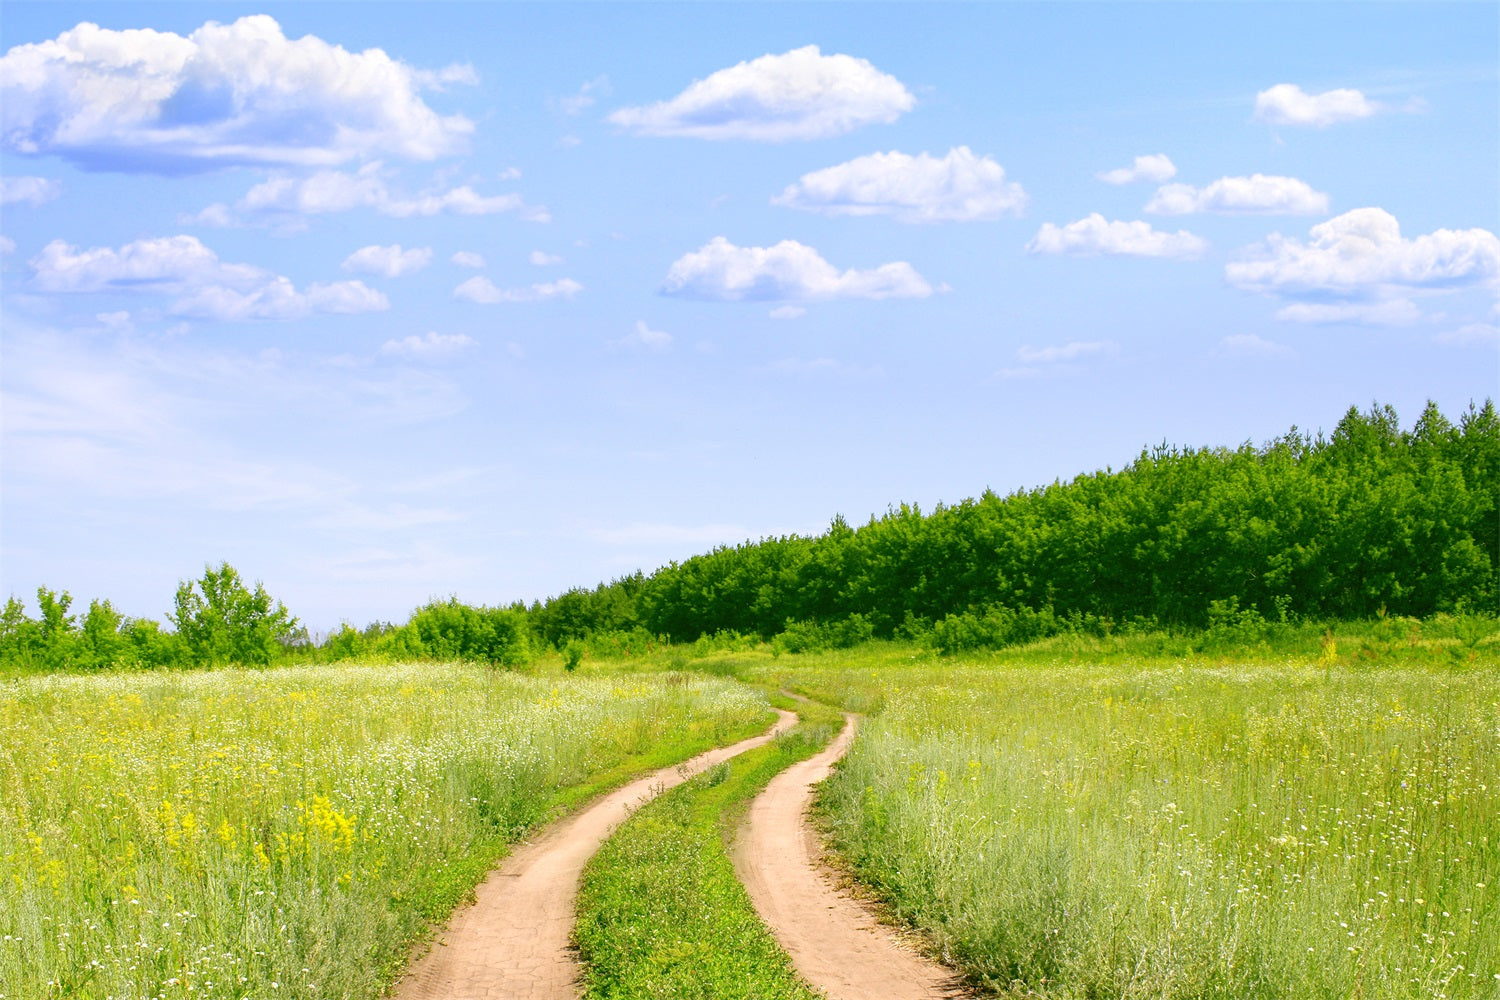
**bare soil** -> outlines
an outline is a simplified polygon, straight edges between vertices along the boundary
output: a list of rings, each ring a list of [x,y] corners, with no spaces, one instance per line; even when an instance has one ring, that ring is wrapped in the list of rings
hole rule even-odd
[[[766,734],[702,754],[680,765],[655,772],[602,797],[584,809],[542,831],[536,838],[517,847],[476,890],[476,903],[457,912],[427,954],[413,963],[393,994],[399,1000],[572,1000],[577,997],[578,966],[569,942],[575,919],[575,899],[583,867],[619,823],[651,798],[718,763],[763,744],[796,723],[795,714],[778,710],[779,720]]]
[[[757,910],[802,977],[833,1000],[934,1000],[967,995],[954,973],[903,944],[890,927],[881,924],[874,908],[839,891],[836,874],[824,863],[821,841],[807,816],[816,784],[825,779],[852,742],[857,721],[847,715],[843,731],[825,750],[779,774],[753,802],[740,829],[734,852],[735,867]]]

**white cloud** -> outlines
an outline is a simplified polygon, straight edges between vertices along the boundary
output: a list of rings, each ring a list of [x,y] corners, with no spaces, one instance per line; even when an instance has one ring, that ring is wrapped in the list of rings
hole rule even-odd
[[[131,332],[135,327],[129,311],[123,310],[97,313],[95,318],[105,330],[113,332]]]
[[[835,216],[889,215],[902,222],[917,223],[995,219],[1007,213],[1020,214],[1028,199],[1020,184],[1006,181],[1003,167],[990,157],[976,157],[968,147],[959,146],[940,159],[923,152],[916,157],[896,151],[868,155],[805,175],[771,201],[775,204]]]
[[[560,98],[549,98],[548,103],[549,107],[566,116],[576,116],[594,105],[600,93],[607,96],[611,91],[608,79],[604,75],[584,83],[574,95]]]
[[[1273,359],[1289,359],[1297,357],[1296,351],[1285,345],[1270,341],[1253,334],[1238,334],[1224,337],[1219,341],[1221,353],[1231,357],[1253,357]]]
[[[370,245],[357,250],[344,260],[342,267],[346,272],[372,274],[393,278],[416,272],[428,266],[433,256],[433,250],[428,247],[405,249],[399,244],[388,246]]]
[[[1254,118],[1271,124],[1324,127],[1337,123],[1368,117],[1383,109],[1381,105],[1366,98],[1360,91],[1353,89],[1337,89],[1310,96],[1295,84],[1282,83],[1257,93]]]
[[[0,234],[0,255],[7,255],[15,252],[17,247],[14,241],[10,238]]]
[[[1207,212],[1223,214],[1325,214],[1329,208],[1329,195],[1314,190],[1298,178],[1258,174],[1247,177],[1223,177],[1202,188],[1180,183],[1161,186],[1143,210],[1153,213],[1175,215]]]
[[[1295,303],[1281,308],[1274,316],[1279,320],[1311,324],[1403,325],[1414,323],[1422,318],[1421,312],[1410,299],[1397,298],[1379,302],[1309,303]]]
[[[203,224],[232,224],[237,217],[328,214],[366,207],[386,216],[398,218],[429,217],[441,214],[486,215],[511,212],[528,221],[550,222],[550,216],[545,207],[527,205],[519,194],[481,195],[468,185],[447,189],[437,188],[409,197],[393,193],[386,182],[382,163],[369,163],[354,173],[327,169],[308,176],[278,175],[252,187],[232,211],[224,205],[212,205],[194,219]]]
[[[1119,345],[1111,340],[1082,342],[1072,341],[1064,345],[1044,348],[1033,348],[1028,345],[1017,349],[1017,359],[1027,364],[1053,364],[1073,361],[1085,357],[1097,355],[1116,355],[1119,350]]]
[[[0,206],[25,202],[35,206],[57,198],[61,191],[61,183],[52,179],[35,176],[0,176]]]
[[[1161,183],[1176,175],[1177,169],[1170,159],[1164,154],[1150,154],[1135,157],[1131,167],[1118,168],[1098,173],[1096,177],[1103,182],[1114,185],[1122,185],[1144,180],[1155,183]]]
[[[1108,221],[1097,212],[1061,227],[1045,222],[1026,247],[1030,254],[1118,255],[1169,258],[1194,258],[1202,255],[1208,247],[1207,241],[1184,230],[1174,234],[1155,230],[1145,221]]]
[[[539,250],[532,250],[529,255],[529,261],[532,265],[540,267],[559,265],[565,260],[560,256],[543,252]]]
[[[696,299],[726,301],[802,301],[853,298],[865,299],[924,298],[932,295],[933,287],[907,262],[892,262],[871,270],[838,270],[810,247],[789,239],[770,247],[738,247],[723,237],[715,237],[709,244],[676,260],[671,266],[662,288],[662,294]]]
[[[315,313],[360,313],[388,309],[387,297],[357,281],[314,284],[299,292],[290,280],[250,265],[225,263],[193,236],[177,236],[135,241],[119,248],[99,247],[81,251],[59,239],[48,244],[31,262],[34,286],[43,292],[64,293],[134,292],[167,294],[177,297],[169,311],[176,315],[221,320],[298,318]]]
[[[632,332],[623,338],[611,343],[616,347],[630,349],[646,349],[656,351],[663,350],[670,345],[673,339],[671,335],[663,331],[651,329],[644,320],[640,320],[635,323]]]
[[[486,265],[485,258],[479,253],[467,251],[458,251],[453,254],[450,259],[452,263],[458,266],[474,269],[483,269]]]
[[[311,35],[289,40],[271,16],[255,14],[225,25],[209,21],[186,37],[150,29],[115,31],[85,22],[49,41],[12,47],[0,61],[0,128],[6,148],[22,154],[54,153],[91,169],[173,172],[233,164],[328,165],[374,154],[426,160],[461,151],[474,125],[461,115],[440,116],[418,97],[419,88],[438,82],[457,82],[466,75],[456,68],[425,75],[373,48],[356,54]]]
[[[823,56],[818,47],[811,45],[779,55],[767,55],[716,72],[694,83],[673,99],[642,107],[624,107],[608,116],[611,123],[641,135],[770,141],[807,140],[841,135],[867,124],[892,122],[915,105],[915,99],[897,79],[879,71],[866,60],[844,55]]]
[[[1470,286],[1494,285],[1500,277],[1500,240],[1484,229],[1454,230],[1443,229],[1411,239],[1402,237],[1397,219],[1380,208],[1370,207],[1350,211],[1311,228],[1309,243],[1277,234],[1250,248],[1246,259],[1226,264],[1227,281],[1241,289],[1295,296],[1301,295],[1361,299],[1392,299],[1413,291],[1441,291]]]
[[[769,314],[770,318],[778,320],[789,320],[799,318],[805,315],[807,311],[805,307],[787,304],[771,309]]]
[[[558,298],[570,298],[584,289],[581,284],[566,277],[555,282],[538,283],[522,288],[501,289],[484,276],[474,276],[456,287],[453,294],[455,298],[481,304],[516,303],[543,301]]]
[[[474,346],[477,342],[464,334],[439,334],[433,330],[422,336],[410,335],[404,338],[387,340],[380,349],[381,355],[410,358],[421,361],[435,361],[450,357]]]

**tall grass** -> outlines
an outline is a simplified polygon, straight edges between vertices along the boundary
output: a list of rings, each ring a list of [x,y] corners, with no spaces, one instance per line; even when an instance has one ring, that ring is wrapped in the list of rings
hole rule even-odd
[[[470,890],[509,842],[553,809],[634,762],[665,763],[768,724],[765,700],[730,682],[670,675],[547,681],[463,666],[392,666],[27,679],[0,689],[0,997],[226,997],[376,997],[412,941]]]
[[[1058,998],[1220,998],[1240,1000],[1492,998],[1500,995],[1500,689],[1495,668],[1363,670],[1317,666],[987,666],[857,663],[849,670],[824,662],[794,676],[802,689],[879,709],[821,798],[836,841],[857,870],[977,981],[1006,995]]]

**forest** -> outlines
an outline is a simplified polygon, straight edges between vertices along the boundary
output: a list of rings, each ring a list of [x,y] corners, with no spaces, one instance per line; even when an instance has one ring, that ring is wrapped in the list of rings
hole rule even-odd
[[[914,639],[944,651],[1009,645],[1068,631],[1095,633],[1206,629],[1227,622],[1351,621],[1390,615],[1422,620],[1437,614],[1495,615],[1500,594],[1500,418],[1490,400],[1450,420],[1431,401],[1408,430],[1388,404],[1349,409],[1330,434],[1290,431],[1257,447],[1148,447],[1127,465],[1001,496],[992,491],[926,512],[905,502],[855,528],[840,515],[818,536],[786,535],[726,546],[657,569],[525,604],[478,608],[450,598],[415,610],[407,623],[346,624],[318,642],[258,584],[252,590],[227,563],[179,586],[168,630],[152,619],[125,619],[104,599],[75,614],[69,593],[40,588],[35,618],[13,594],[0,615],[0,667],[9,672],[344,659],[469,659],[517,666],[539,649],[557,649],[575,666],[583,650],[626,654],[669,643],[771,641],[787,651],[852,645],[868,638]]]

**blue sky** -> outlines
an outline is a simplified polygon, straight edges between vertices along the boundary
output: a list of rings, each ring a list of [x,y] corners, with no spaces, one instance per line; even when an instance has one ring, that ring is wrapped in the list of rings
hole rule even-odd
[[[436,595],[483,603],[529,600],[765,534],[821,531],[836,512],[857,523],[903,500],[928,507],[1124,464],[1150,443],[1230,445],[1332,426],[1349,404],[1392,403],[1408,424],[1430,397],[1452,416],[1497,391],[1500,9],[1492,4],[777,4],[6,4],[0,27],[1,294],[0,590],[33,601],[40,584],[158,617],[178,582],[225,558],[316,628],[394,618]]]

